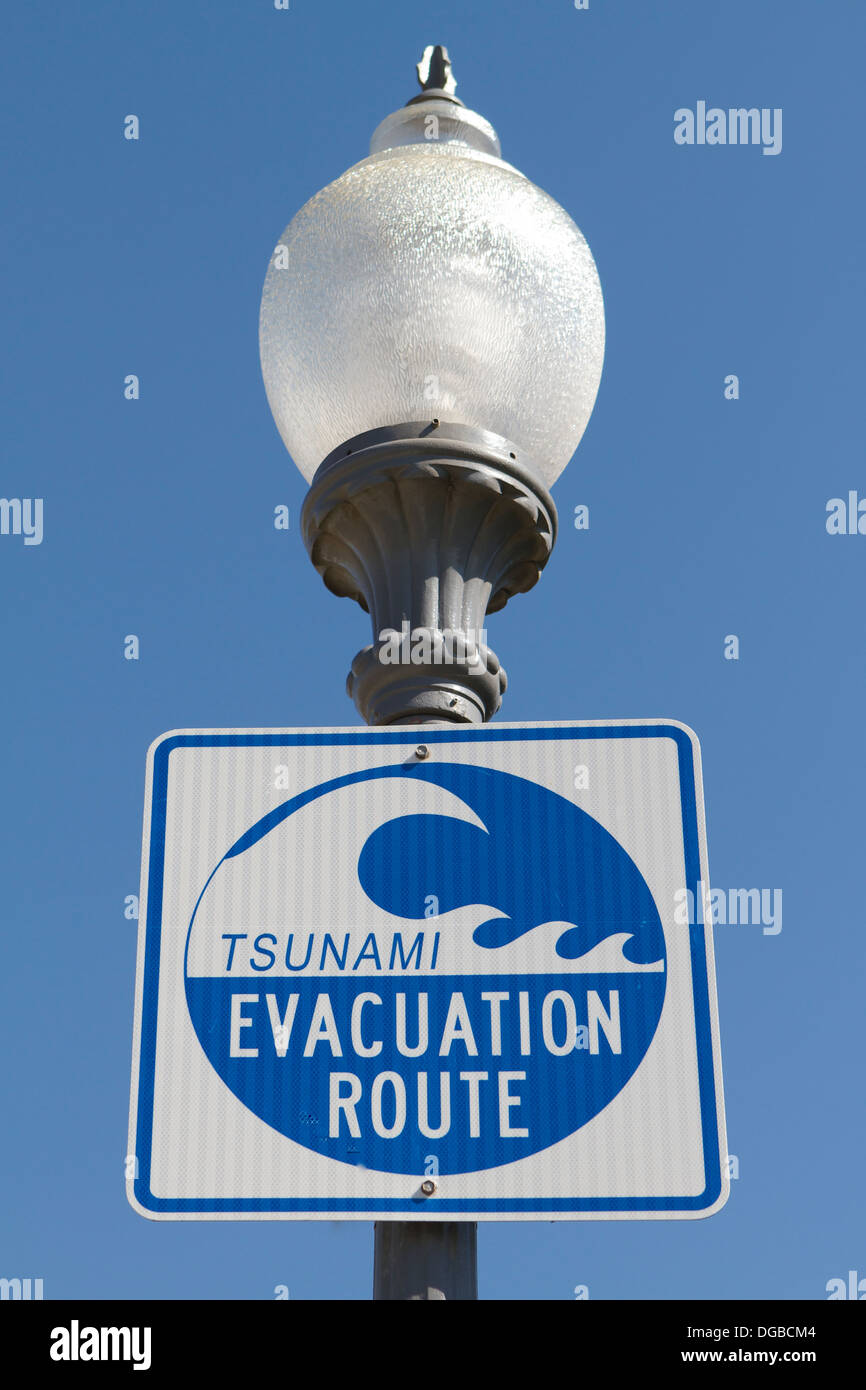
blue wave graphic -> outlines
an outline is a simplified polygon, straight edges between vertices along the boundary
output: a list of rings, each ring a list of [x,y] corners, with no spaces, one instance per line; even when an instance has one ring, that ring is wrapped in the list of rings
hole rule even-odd
[[[575,960],[614,932],[630,934],[622,953],[631,964],[648,965],[665,959],[664,933],[651,893],[630,856],[609,832],[574,803],[536,783],[510,774],[464,765],[415,766],[404,771],[449,790],[475,812],[485,830],[450,816],[410,815],[390,819],[369,835],[358,861],[359,880],[368,897],[387,912],[407,918],[424,919],[430,897],[436,897],[440,914],[472,904],[485,904],[505,914],[480,923],[472,935],[477,945],[490,949],[506,946],[550,920],[573,923],[558,939],[555,952],[564,960]]]

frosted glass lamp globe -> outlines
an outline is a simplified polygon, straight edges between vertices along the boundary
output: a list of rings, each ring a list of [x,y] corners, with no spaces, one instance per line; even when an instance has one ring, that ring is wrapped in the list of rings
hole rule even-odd
[[[432,418],[502,435],[531,474],[548,487],[569,461],[586,428],[599,386],[604,350],[604,311],[599,277],[588,244],[570,216],[548,195],[500,157],[497,135],[485,120],[444,92],[422,96],[382,122],[372,139],[371,154],[316,194],[289,223],[273,253],[264,286],[260,322],[261,363],[269,404],[286,447],[309,482],[323,460],[345,441],[370,429]]]

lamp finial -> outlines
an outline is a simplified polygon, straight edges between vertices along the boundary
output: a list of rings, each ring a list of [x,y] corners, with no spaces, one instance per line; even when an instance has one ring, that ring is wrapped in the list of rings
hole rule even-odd
[[[429,45],[425,49],[420,62],[416,66],[419,84],[424,91],[432,90],[441,91],[450,96],[454,94],[457,84],[452,72],[451,64],[447,49],[441,45]]]

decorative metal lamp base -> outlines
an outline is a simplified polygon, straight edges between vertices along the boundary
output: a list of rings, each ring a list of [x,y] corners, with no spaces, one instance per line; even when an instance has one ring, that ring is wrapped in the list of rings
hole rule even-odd
[[[364,720],[370,725],[435,719],[474,724],[489,721],[499,708],[507,680],[499,661],[486,644],[485,614],[500,610],[513,595],[533,587],[555,543],[557,520],[553,501],[514,445],[497,435],[463,425],[435,420],[386,426],[355,436],[330,454],[317,471],[302,511],[302,532],[313,563],[332,593],[353,598],[371,615],[374,641],[355,656],[346,686]]]

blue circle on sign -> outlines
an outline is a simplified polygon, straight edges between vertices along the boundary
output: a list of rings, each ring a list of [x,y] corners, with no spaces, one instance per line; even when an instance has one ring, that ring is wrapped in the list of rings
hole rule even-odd
[[[658,1026],[665,995],[666,955],[662,925],[648,885],[626,850],[601,824],[568,799],[524,777],[471,765],[444,763],[366,769],[308,789],[261,818],[229,849],[202,889],[187,936],[186,998],[198,1040],[221,1079],[247,1108],[277,1131],[314,1152],[373,1170],[404,1174],[455,1174],[490,1169],[532,1155],[572,1135],[601,1112],[625,1086],[644,1058]],[[220,865],[244,853],[304,806],[352,784],[382,778],[409,778],[442,787],[468,806],[480,825],[447,814],[389,816],[366,837],[357,865],[358,883],[386,921],[405,919],[433,938],[438,918],[456,909],[481,904],[471,937],[473,974],[441,971],[425,950],[410,956],[402,941],[397,973],[337,970],[338,941],[329,974],[193,976],[188,970],[189,943],[207,887]],[[516,953],[523,964],[518,972],[508,964]]]

